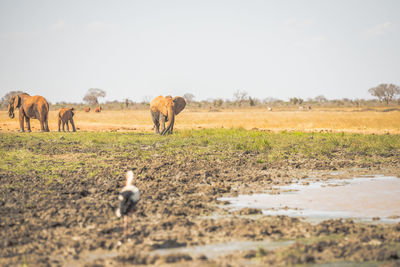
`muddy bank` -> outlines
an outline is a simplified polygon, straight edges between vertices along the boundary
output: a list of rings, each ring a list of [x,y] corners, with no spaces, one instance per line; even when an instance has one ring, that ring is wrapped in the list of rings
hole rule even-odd
[[[54,144],[51,148],[42,143],[42,150],[37,151],[37,147],[26,147],[24,142],[9,142],[2,145],[2,154],[31,149],[30,153],[62,159],[60,164],[73,164],[70,170],[40,162],[35,163],[31,172],[0,170],[1,199],[0,204],[0,264],[12,266],[24,263],[35,266],[79,264],[89,266],[108,266],[138,264],[180,263],[189,262],[195,265],[245,265],[249,261],[261,264],[278,264],[319,263],[343,260],[356,262],[377,261],[397,265],[400,254],[400,225],[369,225],[346,220],[328,220],[315,225],[296,218],[284,216],[264,216],[255,208],[230,213],[217,198],[272,190],[278,185],[288,185],[294,179],[299,180],[311,177],[326,179],[373,174],[400,175],[398,153],[383,159],[359,160],[339,153],[332,159],[313,159],[294,156],[290,158],[271,162],[257,162],[258,152],[240,151],[229,151],[222,157],[223,151],[207,151],[200,155],[187,152],[184,145],[177,150],[157,150],[144,145],[139,150],[131,150],[118,143],[97,143],[89,147],[80,147],[78,142]],[[293,240],[294,244],[275,250],[254,249],[213,258],[203,255],[193,256],[187,253],[159,255],[151,253],[158,249],[185,247],[237,241],[262,241]],[[122,241],[122,222],[114,216],[118,193],[123,184],[124,172],[131,168],[136,175],[135,184],[143,192],[137,211],[130,221],[128,240]],[[39,168],[45,168],[45,176],[41,175]],[[65,151],[71,153],[70,157],[65,156]]]

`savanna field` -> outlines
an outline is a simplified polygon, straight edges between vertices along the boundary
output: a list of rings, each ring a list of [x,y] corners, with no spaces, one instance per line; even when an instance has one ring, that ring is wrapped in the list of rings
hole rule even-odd
[[[243,128],[248,130],[256,128],[262,130],[270,130],[275,132],[284,131],[323,131],[365,133],[375,133],[380,134],[387,133],[400,134],[400,107],[372,107],[350,108],[346,107],[340,108],[315,108],[301,111],[296,108],[274,108],[273,112],[263,108],[252,108],[214,109],[210,110],[187,107],[177,118],[176,129],[229,128]],[[82,131],[151,131],[153,123],[148,109],[128,110],[105,110],[100,113],[91,112],[87,113],[81,109],[75,111],[74,121],[77,127]],[[9,119],[6,111],[0,113],[0,132],[17,131],[19,127],[17,115],[14,120]],[[54,131],[58,130],[57,121],[58,110],[51,110],[49,116],[49,124],[50,130]],[[33,130],[39,130],[39,124],[37,120],[31,120]]]
[[[297,182],[307,184],[312,179],[327,182],[348,178],[378,175],[400,177],[400,112],[398,108],[319,108],[305,111],[276,109],[269,111],[259,108],[207,110],[193,109],[189,107],[176,117],[174,133],[165,137],[153,134],[151,117],[148,110],[104,110],[100,113],[77,111],[74,118],[78,131],[74,133],[57,132],[56,111],[50,111],[49,120],[50,133],[37,133],[39,123],[31,119],[32,133],[18,133],[18,119],[10,120],[5,110],[0,114],[0,266],[125,266],[146,264],[180,266],[276,266],[322,264],[363,264],[367,266],[400,266],[400,214],[363,221],[350,218],[328,218],[313,222],[300,216],[271,215],[258,208],[229,209],[229,203],[218,198],[270,192],[277,195],[285,193],[282,187]],[[121,219],[114,215],[127,170],[134,170],[134,182],[142,194],[137,210],[129,220],[127,239],[122,239],[123,227]],[[241,244],[240,248],[215,255],[206,249],[199,254],[191,252],[191,247],[204,246],[229,247],[230,242]]]

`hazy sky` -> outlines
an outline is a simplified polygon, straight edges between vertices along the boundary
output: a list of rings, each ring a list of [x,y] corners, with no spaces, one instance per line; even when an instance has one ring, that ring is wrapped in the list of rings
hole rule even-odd
[[[263,99],[269,97],[284,99],[291,97],[308,98],[323,94],[328,98],[371,98],[367,90],[381,83],[394,83],[400,85],[400,1],[378,0],[313,0],[295,1],[219,0],[177,1],[173,0],[111,1],[59,1],[55,0],[41,1],[0,0],[0,97],[10,90],[21,90],[45,96],[50,102],[67,101],[80,102],[89,88],[101,88],[107,92],[106,100],[121,100],[127,97],[135,101],[141,101],[145,96],[194,94],[197,100],[211,98],[231,98],[237,89],[247,91],[249,95]]]

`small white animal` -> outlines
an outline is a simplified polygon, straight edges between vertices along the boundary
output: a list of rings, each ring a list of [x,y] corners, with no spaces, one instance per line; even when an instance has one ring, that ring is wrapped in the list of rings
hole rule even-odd
[[[120,194],[119,197],[120,204],[116,211],[116,216],[119,217],[124,216],[124,238],[126,238],[127,230],[127,226],[128,216],[132,214],[135,209],[136,206],[140,199],[140,193],[138,188],[133,185],[133,180],[134,176],[132,171],[128,171],[126,174],[126,178],[125,185],[122,189]]]

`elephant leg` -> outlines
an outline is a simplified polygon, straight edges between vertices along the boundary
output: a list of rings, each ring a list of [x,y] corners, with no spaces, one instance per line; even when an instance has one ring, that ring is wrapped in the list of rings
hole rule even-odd
[[[73,129],[73,132],[76,132],[76,130],[73,119],[72,120],[72,117],[70,121]]]
[[[25,118],[27,130],[29,132],[31,132],[30,122],[30,118],[29,118],[26,116]]]
[[[39,120],[40,122],[41,133],[42,132],[46,131],[45,130],[44,124],[44,120],[42,119]]]
[[[162,136],[165,132],[165,118],[166,120],[165,116],[161,115],[160,114],[161,124],[161,128],[162,126],[161,130],[161,134]]]
[[[44,127],[46,132],[47,132],[51,131],[49,130],[48,121],[48,113],[44,115]]]
[[[24,132],[24,117],[25,117],[22,111],[20,111],[19,114],[19,118],[20,128],[19,132]]]
[[[159,113],[153,112],[151,110],[151,114],[154,125],[156,135],[157,134],[159,134],[159,125],[160,127],[159,119]]]
[[[45,125],[45,130],[46,132],[50,132],[48,124],[48,120],[46,116]]]
[[[59,117],[58,122],[58,132],[62,131],[61,130],[61,120]]]
[[[64,133],[65,131],[65,122],[63,120],[62,125],[62,129]]]
[[[160,124],[158,120],[157,123],[155,126],[155,133],[158,134],[160,133]]]
[[[68,133],[69,131],[69,122],[70,121],[66,120],[66,125]]]

